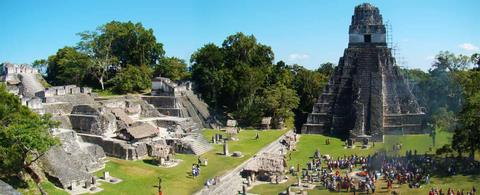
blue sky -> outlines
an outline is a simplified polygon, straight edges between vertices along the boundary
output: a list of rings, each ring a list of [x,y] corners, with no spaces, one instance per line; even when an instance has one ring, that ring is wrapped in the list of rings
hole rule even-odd
[[[163,43],[168,56],[176,56],[189,61],[191,54],[205,44],[211,42],[219,44],[229,35],[238,32],[255,35],[258,41],[272,47],[276,61],[283,60],[289,63],[297,63],[311,69],[317,68],[323,61],[337,63],[348,43],[348,28],[354,8],[358,3],[369,2],[379,7],[385,21],[389,20],[392,25],[393,41],[398,43],[399,55],[403,60],[406,67],[428,69],[435,55],[442,50],[448,50],[456,53],[469,54],[480,51],[480,23],[479,0],[460,1],[446,0],[424,0],[420,1],[406,0],[370,1],[345,0],[341,1],[301,0],[242,0],[230,1],[206,0],[164,1],[84,0],[80,1],[62,0],[23,1],[19,0],[0,0],[0,62],[29,63],[36,59],[46,58],[54,53],[60,48],[67,45],[73,46],[80,40],[76,33],[93,29],[112,20],[142,22],[145,27],[153,29],[158,40]]]

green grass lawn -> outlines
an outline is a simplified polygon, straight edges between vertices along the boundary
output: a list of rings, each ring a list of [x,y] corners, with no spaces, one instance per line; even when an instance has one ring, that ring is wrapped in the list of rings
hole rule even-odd
[[[355,154],[360,155],[365,155],[372,154],[380,150],[385,150],[392,154],[392,146],[397,143],[403,143],[402,150],[397,153],[399,155],[405,155],[405,150],[412,150],[416,149],[419,154],[429,153],[431,154],[435,152],[435,149],[451,142],[452,133],[448,132],[438,132],[436,136],[436,148],[432,146],[432,138],[428,135],[424,134],[418,135],[408,135],[404,136],[398,135],[393,135],[385,136],[384,143],[375,143],[375,147],[371,147],[367,149],[362,149],[358,146],[353,149],[346,149],[343,142],[339,139],[321,135],[301,135],[299,143],[297,145],[297,150],[291,153],[291,160],[288,161],[289,166],[296,166],[298,162],[301,167],[305,167],[307,162],[310,161],[317,147],[321,154],[328,154],[335,158],[339,156]],[[407,185],[403,185],[397,190],[402,194],[413,194],[422,193],[426,194],[431,187],[440,187],[445,190],[449,187],[453,187],[467,189],[471,189],[472,185],[480,183],[479,175],[471,176],[459,176],[436,178],[432,178],[432,184],[424,186],[420,189],[409,189]],[[248,192],[260,194],[277,194],[285,190],[291,184],[296,182],[296,178],[292,177],[285,183],[281,184],[264,184],[256,186]],[[320,189],[309,190],[309,194],[329,194],[328,190]],[[325,144],[326,138],[330,138],[330,145]],[[390,194],[380,189],[380,194]],[[386,187],[386,184],[379,183],[380,187]],[[338,194],[351,194],[346,192]],[[433,147],[431,152],[430,147]]]
[[[214,149],[200,157],[208,159],[208,166],[202,166],[200,176],[194,179],[190,174],[192,164],[197,162],[197,156],[182,154],[177,154],[176,158],[184,161],[175,167],[169,168],[161,168],[142,160],[134,161],[122,160],[110,157],[105,169],[96,173],[99,177],[105,171],[109,171],[111,176],[120,178],[124,181],[118,184],[102,183],[101,188],[105,189],[98,194],[157,194],[157,188],[158,176],[163,179],[162,186],[163,192],[167,194],[183,195],[184,194],[191,194],[197,191],[203,187],[206,179],[221,175],[234,168],[249,158],[256,153],[262,148],[274,141],[286,132],[286,130],[270,130],[266,131],[248,130],[243,130],[236,136],[240,141],[229,141],[229,149],[231,152],[236,151],[241,151],[245,157],[239,158],[225,157],[221,155],[217,154],[223,151],[222,145],[214,145]],[[43,186],[49,194],[66,194],[62,191],[59,191],[51,184],[47,182]],[[220,133],[220,131],[210,130],[204,130],[203,135],[209,140],[216,133]],[[259,140],[253,140],[257,132],[261,135]]]

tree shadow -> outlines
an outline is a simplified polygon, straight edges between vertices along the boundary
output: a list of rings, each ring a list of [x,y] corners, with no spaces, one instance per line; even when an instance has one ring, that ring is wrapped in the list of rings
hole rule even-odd
[[[1,180],[10,185],[14,188],[16,189],[21,188],[23,189],[28,188],[28,183],[22,180],[18,177],[13,175],[9,176],[1,176],[0,179]]]

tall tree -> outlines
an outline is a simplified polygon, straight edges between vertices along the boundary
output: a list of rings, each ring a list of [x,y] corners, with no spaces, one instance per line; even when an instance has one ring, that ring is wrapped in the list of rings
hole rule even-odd
[[[296,91],[293,89],[288,88],[288,87],[281,83],[270,87],[266,89],[265,96],[264,94],[265,99],[264,101],[268,108],[266,112],[269,115],[273,117],[273,123],[276,124],[290,118],[294,117],[293,109],[297,109],[299,102],[299,98],[296,94]]]
[[[135,66],[128,65],[127,67],[123,69],[115,75],[115,77],[108,81],[114,86],[113,90],[117,92],[122,93],[141,92],[150,87],[151,79],[151,75],[152,73],[150,68],[144,65],[139,67]]]
[[[195,81],[196,87],[197,92],[199,92],[204,100],[212,106],[215,110],[219,110],[220,105],[219,103],[216,98],[221,96],[221,90],[224,86],[224,78],[227,76],[226,72],[228,72],[224,67],[224,54],[221,48],[211,43],[204,46],[193,53],[191,58],[192,68],[192,80]]]
[[[322,93],[324,87],[327,83],[330,76],[319,71],[312,71],[298,65],[293,65],[292,71],[294,74],[293,86],[296,91],[299,98],[299,104],[298,108],[294,110],[295,114],[295,127],[299,130],[306,121],[308,115],[312,110],[314,104]]]
[[[81,41],[78,44],[79,49],[90,57],[91,61],[88,68],[90,74],[98,81],[103,91],[105,88],[104,83],[107,75],[108,69],[118,62],[117,58],[112,55],[112,43],[114,39],[110,34],[105,34],[105,28],[106,27],[102,26],[98,28],[97,32],[91,32],[87,31],[77,34],[81,37]]]
[[[87,74],[89,65],[91,62],[89,56],[76,50],[75,48],[71,47],[65,47],[58,50],[56,54],[51,56],[48,58],[47,77],[48,82],[55,85],[62,85],[71,84],[82,85],[83,80]]]
[[[448,51],[442,51],[435,57],[435,61],[432,66],[433,70],[444,71],[454,71],[463,70],[467,69],[470,62],[470,58],[469,57],[464,55],[460,55],[456,56],[455,54]]]
[[[318,67],[317,71],[323,74],[328,77],[329,77],[334,74],[335,69],[335,65],[333,63],[329,62],[321,64],[319,68]]]
[[[111,40],[111,52],[113,56],[117,58],[120,66],[123,67],[130,65],[140,66],[141,65],[156,66],[158,62],[165,54],[162,43],[158,43],[152,29],[145,29],[141,23],[112,21],[101,27],[100,39]]]
[[[473,96],[469,97],[467,102],[464,106],[460,114],[459,121],[460,124],[455,131],[452,141],[453,148],[459,152],[460,154],[465,151],[469,151],[469,155],[471,159],[475,159],[475,152],[480,149],[480,91],[477,91]]]
[[[476,53],[472,55],[470,59],[471,63],[472,63],[477,67],[475,68],[480,69],[480,53]]]
[[[40,115],[31,111],[26,107],[21,105],[20,100],[15,95],[8,93],[3,83],[0,87],[0,155],[1,159],[0,164],[0,174],[4,175],[15,174],[25,171],[30,174],[30,166],[40,158],[50,147],[59,143],[57,139],[53,138],[50,133],[49,129],[56,127],[59,123],[51,121],[49,115]]]
[[[174,81],[181,80],[189,78],[190,74],[187,69],[187,65],[184,61],[184,60],[174,57],[168,57],[160,59],[159,63],[155,70],[154,75],[156,76],[160,76],[169,78]]]

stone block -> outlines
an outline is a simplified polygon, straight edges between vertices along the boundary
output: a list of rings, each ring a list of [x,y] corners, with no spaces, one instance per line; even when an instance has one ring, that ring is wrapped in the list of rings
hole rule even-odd
[[[89,87],[81,87],[81,93],[87,94],[91,94],[92,93],[92,89]]]
[[[65,89],[59,88],[57,88],[56,91],[55,95],[59,96],[63,96],[67,94],[66,93]]]
[[[73,87],[75,88],[70,88],[68,93],[71,94],[76,95],[74,94],[79,94],[80,92],[80,88],[78,87]]]
[[[39,109],[43,108],[42,99],[38,98],[33,98],[27,101],[26,102],[26,106],[31,109]]]
[[[104,171],[103,174],[103,179],[108,181],[110,179],[110,175],[108,171]]]

